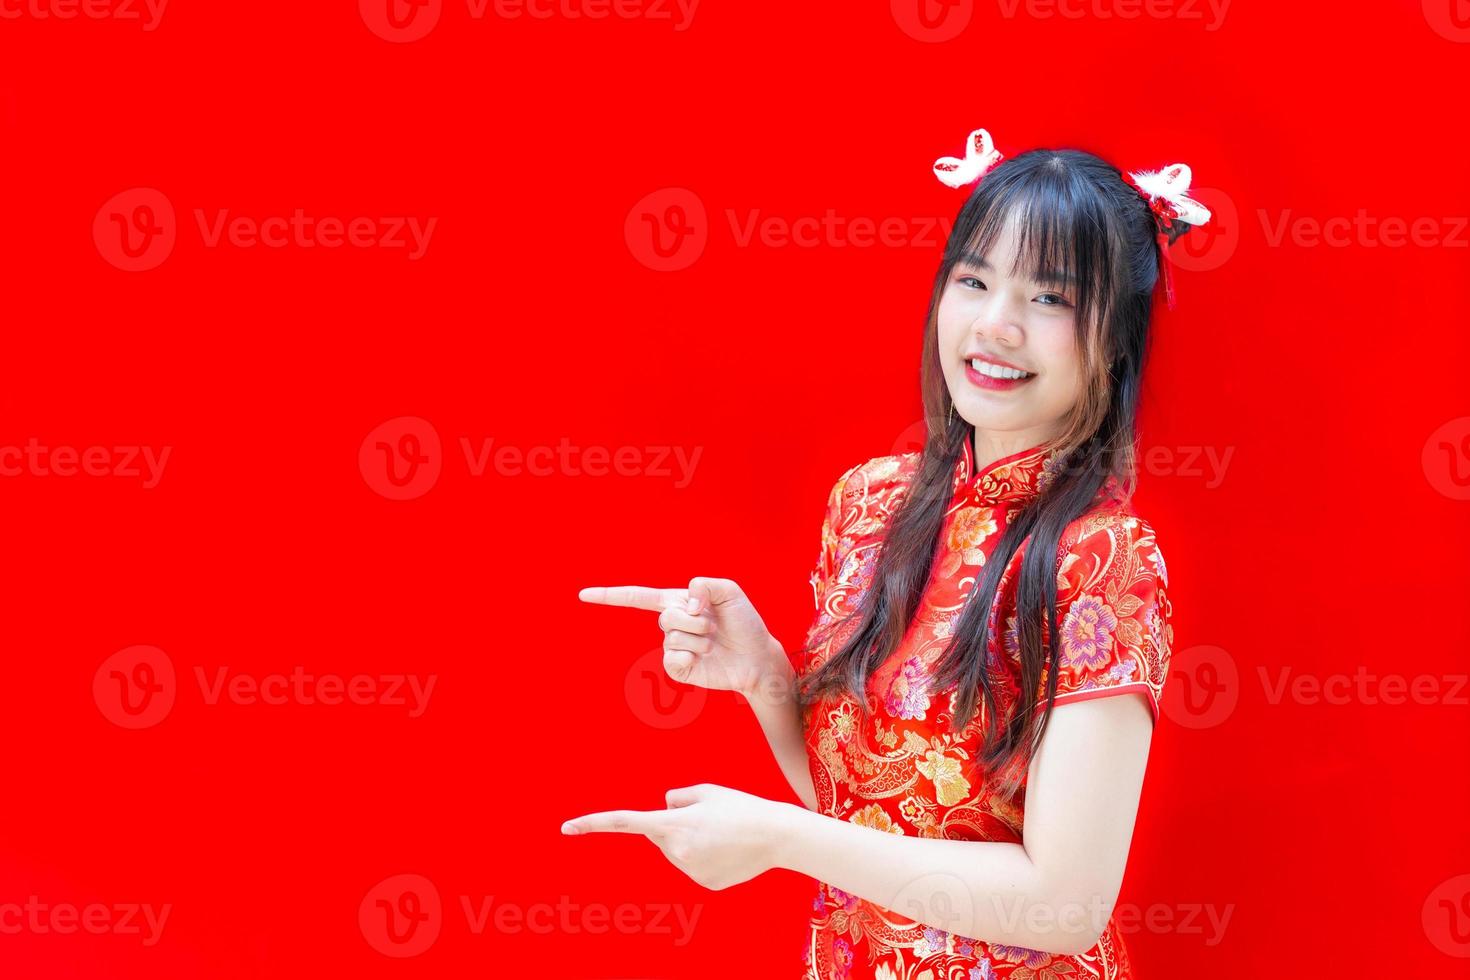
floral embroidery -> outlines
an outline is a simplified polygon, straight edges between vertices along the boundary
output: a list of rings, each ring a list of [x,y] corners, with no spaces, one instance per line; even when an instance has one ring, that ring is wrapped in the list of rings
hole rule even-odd
[[[1016,616],[1009,616],[1006,620],[1007,625],[1003,638],[1003,649],[1009,658],[1018,659],[1020,654],[1020,646],[1018,620]]]
[[[970,789],[969,783],[961,773],[961,766],[958,760],[945,757],[942,753],[931,750],[925,754],[926,761],[916,763],[915,768],[935,784],[937,803],[947,806],[957,803],[965,798]]]
[[[994,944],[989,948],[1002,960],[1018,964],[1017,968],[1010,971],[1007,975],[1012,980],[1061,980],[1078,975],[1078,968],[1064,958],[1055,957],[1048,953],[1031,949]]]
[[[856,706],[850,703],[844,703],[831,713],[831,730],[835,739],[838,744],[848,744],[857,732],[858,722]]]
[[[864,585],[870,582],[873,570],[876,564],[876,549],[865,549],[860,553],[850,553],[845,561],[840,574],[842,580]]]
[[[883,808],[875,803],[867,806],[856,812],[849,818],[852,823],[886,832],[902,835],[902,828],[896,825]]]
[[[967,779],[966,761],[979,758],[982,726],[976,721],[957,734],[950,725],[958,691],[933,691],[931,674],[975,581],[1017,506],[1033,498],[1050,475],[1055,455],[1038,447],[998,460],[976,475],[970,445],[966,445],[953,475],[953,496],[941,533],[937,567],[901,647],[873,673],[866,714],[849,693],[825,700],[806,713],[805,739],[820,813],[884,832],[942,839],[1021,841],[1025,800],[995,796],[989,782]],[[1173,641],[1165,566],[1151,527],[1116,496],[1101,491],[1094,507],[1067,527],[1060,540],[1057,569],[1058,644],[1056,702],[1136,691],[1146,694],[1156,719]],[[804,952],[806,978],[821,980],[1133,980],[1125,945],[1112,920],[1092,950],[1071,956],[996,944],[945,932],[826,885],[818,885]],[[811,576],[816,613],[797,665],[799,674],[815,669],[842,643],[849,619],[827,636],[824,629],[856,609],[870,583],[888,522],[918,469],[918,452],[871,459],[844,472],[829,493],[817,560]],[[1021,692],[1016,587],[1025,545],[1002,572],[991,622],[995,710],[1007,718],[1024,696],[1045,703],[1046,675],[1035,692]]]
[[[979,966],[971,968],[969,972],[968,980],[995,980],[995,973],[991,961],[986,957]]]
[[[949,533],[948,545],[957,564],[962,563],[983,567],[986,553],[979,546],[990,536],[997,532],[997,525],[991,513],[986,508],[971,507],[963,509],[956,514]]]
[[[852,951],[849,943],[841,938],[836,940],[835,958],[836,964],[840,971],[840,976],[845,977],[849,976],[849,972],[853,961]]]
[[[885,699],[885,706],[892,715],[903,719],[922,719],[930,706],[930,700],[927,695],[928,675],[918,657],[909,657],[903,664],[901,672],[894,676]]]
[[[998,957],[1009,962],[1015,962],[1027,967],[1034,968],[1045,965],[1051,958],[1050,954],[1040,951],[1023,947],[1010,946],[998,944],[991,944],[990,949]]]
[[[1107,604],[1094,596],[1082,596],[1073,603],[1062,625],[1061,659],[1063,664],[1097,669],[1107,663],[1114,632],[1118,626],[1117,618]]]
[[[920,943],[915,951],[922,957],[942,952],[947,948],[949,934],[945,931],[930,927],[925,929]]]
[[[1161,584],[1167,587],[1168,582],[1166,565],[1162,553],[1156,549],[1149,556],[1155,567],[1155,573]]]
[[[859,902],[859,898],[839,889],[828,885],[828,890],[831,895],[836,906],[850,912],[858,906]]]

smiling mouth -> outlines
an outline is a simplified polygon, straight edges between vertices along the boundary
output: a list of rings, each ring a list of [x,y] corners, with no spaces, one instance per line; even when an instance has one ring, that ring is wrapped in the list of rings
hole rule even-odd
[[[1035,373],[1000,366],[974,357],[966,362],[967,366],[974,372],[983,376],[999,380],[1024,380],[1034,377]]]

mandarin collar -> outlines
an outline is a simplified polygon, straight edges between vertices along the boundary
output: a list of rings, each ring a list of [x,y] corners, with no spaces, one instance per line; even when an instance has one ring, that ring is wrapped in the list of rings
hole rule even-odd
[[[995,460],[978,473],[974,473],[973,432],[969,432],[963,440],[961,454],[954,471],[953,487],[956,497],[963,495],[969,498],[969,502],[987,506],[1002,502],[1019,502],[1037,496],[1045,482],[1047,466],[1056,456],[1058,451],[1044,444],[1032,447]]]

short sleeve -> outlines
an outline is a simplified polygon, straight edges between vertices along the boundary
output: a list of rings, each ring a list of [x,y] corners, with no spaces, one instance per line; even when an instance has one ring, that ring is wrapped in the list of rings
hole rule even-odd
[[[1057,610],[1060,638],[1056,705],[1134,691],[1144,694],[1157,723],[1173,638],[1167,594],[1167,571],[1151,525],[1133,515],[1109,514],[1084,517],[1069,527],[1059,551]],[[1044,704],[1046,679],[1043,675],[1038,705]]]
[[[829,594],[832,590],[842,559],[841,551],[843,502],[848,479],[859,467],[855,465],[841,474],[829,491],[822,519],[819,548],[809,578],[814,600],[815,616],[808,630],[805,643],[792,663],[799,677],[809,669],[813,645],[817,642],[819,629],[831,623],[833,618],[827,607]]]
[[[829,491],[822,521],[819,550],[809,580],[813,590],[814,606],[818,614],[822,612],[830,586],[836,573],[839,553],[842,501],[848,477],[858,468],[854,466],[845,471],[837,480]]]

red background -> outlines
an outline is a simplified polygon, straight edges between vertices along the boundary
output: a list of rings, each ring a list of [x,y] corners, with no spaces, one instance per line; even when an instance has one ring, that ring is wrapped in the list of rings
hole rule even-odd
[[[20,470],[3,476],[7,681],[0,694],[10,793],[0,813],[0,902],[172,906],[158,943],[123,934],[0,933],[0,974],[45,977],[487,976],[610,977],[796,976],[813,882],[781,870],[719,893],[700,889],[639,836],[561,837],[562,819],[607,808],[661,808],[666,788],[708,781],[794,802],[743,702],[713,693],[686,724],[660,729],[623,682],[660,637],[653,614],[581,605],[576,590],[592,584],[684,585],[695,574],[735,578],[790,649],[803,638],[825,492],[848,465],[890,451],[917,419],[920,328],[942,239],[921,222],[954,216],[963,199],[928,170],[982,125],[1009,156],[1033,146],[1080,146],[1132,170],[1186,161],[1219,221],[1178,259],[1178,308],[1158,313],[1141,438],[1176,461],[1143,473],[1137,501],[1169,559],[1177,678],[1217,647],[1238,674],[1233,711],[1202,729],[1166,716],[1157,729],[1121,903],[1182,919],[1192,904],[1231,910],[1225,934],[1148,926],[1126,935],[1140,977],[1466,975],[1470,922],[1466,703],[1273,702],[1259,676],[1430,675],[1445,694],[1466,669],[1468,516],[1449,467],[1467,468],[1467,242],[1464,132],[1453,117],[1470,61],[1451,3],[1233,5],[1213,28],[1206,6],[1128,19],[1100,0],[1077,18],[984,5],[949,9],[954,39],[925,37],[898,6],[701,4],[683,31],[666,18],[475,17],[453,1],[423,39],[390,44],[349,3],[224,5],[172,0],[154,31],[114,17],[0,19],[7,322],[0,447],[170,447],[161,480]],[[391,248],[207,247],[193,212],[266,218],[299,209],[316,218],[408,215],[438,221],[422,259]],[[436,675],[423,716],[387,705],[206,703],[193,672],[290,673]],[[701,453],[687,487],[663,475],[470,475],[459,439],[515,446],[680,447]],[[700,905],[691,943],[651,933],[471,931],[458,903]],[[445,903],[438,941],[411,959],[380,955],[358,927],[358,906],[378,882],[403,872],[427,876]],[[139,643],[162,649],[177,672],[174,707],[157,725],[132,731],[112,723],[92,687],[105,659]],[[149,272],[115,268],[91,230],[106,201],[140,186],[162,192],[176,212],[176,247]],[[387,500],[358,452],[372,429],[404,415],[426,419],[442,440],[438,481],[414,500]],[[823,217],[900,219],[905,241],[864,247],[833,231],[810,247],[739,243],[729,219]],[[692,191],[708,244],[685,269],[651,269],[643,213],[668,223],[663,188]],[[1430,218],[1440,245],[1392,245],[1359,228],[1337,245],[1268,234],[1281,220],[1349,218]],[[1192,446],[1234,455],[1217,486],[1181,465]]]

